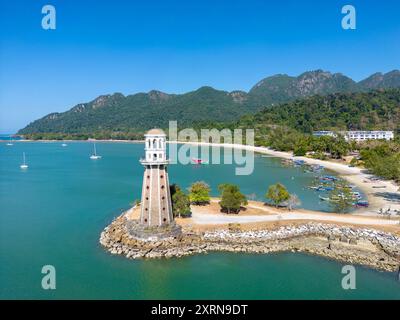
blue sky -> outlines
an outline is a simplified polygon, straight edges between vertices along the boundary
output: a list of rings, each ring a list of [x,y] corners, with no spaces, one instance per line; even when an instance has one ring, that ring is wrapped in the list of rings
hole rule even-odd
[[[400,68],[400,0],[380,1],[376,0],[276,1],[235,0],[223,1],[118,0],[108,1],[83,0],[43,1],[0,0],[0,132],[14,132],[28,123],[53,111],[64,111],[78,103],[89,101],[101,94],[120,92],[128,94],[156,89],[170,93],[183,93],[205,85],[225,90],[248,90],[262,78],[278,73],[297,75],[305,71],[319,69],[345,73],[357,81],[377,71],[385,72]],[[357,11],[357,30],[343,30],[341,26],[341,7],[347,4],[353,4]],[[57,11],[57,30],[41,29],[42,5],[53,4]]]

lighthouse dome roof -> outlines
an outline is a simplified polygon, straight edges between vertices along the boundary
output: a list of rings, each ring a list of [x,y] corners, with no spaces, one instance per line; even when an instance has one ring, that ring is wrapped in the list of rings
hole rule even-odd
[[[155,128],[150,130],[145,134],[148,135],[166,135],[164,131],[163,130],[158,128]]]

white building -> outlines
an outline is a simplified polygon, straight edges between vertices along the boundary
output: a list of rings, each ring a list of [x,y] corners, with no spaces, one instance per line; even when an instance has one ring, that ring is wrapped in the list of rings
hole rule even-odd
[[[332,131],[315,131],[314,130],[313,135],[318,137],[323,136],[327,136],[336,137],[336,134]]]
[[[373,140],[390,140],[394,139],[394,135],[393,131],[346,131],[344,135],[346,140],[354,140],[358,141]]]
[[[394,139],[394,135],[393,131],[344,131],[339,133],[344,136],[344,137],[346,141],[351,140],[359,141],[372,140],[390,140]],[[314,137],[315,136],[330,136],[334,137],[338,136],[332,131],[317,131],[313,132]]]

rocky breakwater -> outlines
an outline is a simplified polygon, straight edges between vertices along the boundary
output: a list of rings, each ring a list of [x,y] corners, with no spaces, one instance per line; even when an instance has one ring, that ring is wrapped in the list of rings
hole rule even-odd
[[[180,235],[159,240],[150,239],[146,240],[134,238],[129,231],[129,222],[123,214],[105,228],[100,237],[100,242],[110,253],[123,255],[130,259],[145,258],[163,258],[180,257],[193,254],[215,251],[258,253],[268,253],[285,251],[302,252],[319,255],[351,264],[359,264],[386,271],[396,271],[400,264],[400,238],[388,233],[371,229],[345,227],[329,224],[309,223],[302,225],[280,227],[274,230],[268,230],[246,231],[223,229],[205,232],[193,232],[188,229],[183,229]]]

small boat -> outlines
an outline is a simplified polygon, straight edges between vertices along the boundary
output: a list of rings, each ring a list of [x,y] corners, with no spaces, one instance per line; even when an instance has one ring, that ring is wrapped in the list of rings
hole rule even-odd
[[[372,188],[386,188],[386,186],[372,186]]]
[[[323,175],[320,179],[320,180],[327,181],[336,181],[339,179],[333,176],[331,176],[325,175],[324,177]]]
[[[303,166],[305,163],[305,161],[303,160],[294,159],[294,161],[293,161],[295,166]]]
[[[324,167],[320,165],[317,165],[313,164],[309,166],[309,168],[305,170],[306,172],[319,173],[324,169]]]
[[[331,199],[327,197],[322,197],[324,196],[319,195],[319,199],[320,199],[324,201],[329,201],[327,202],[331,201]]]
[[[281,162],[282,165],[288,167],[286,166],[290,166],[293,165],[293,161],[289,159],[282,159]]]
[[[333,187],[329,186],[320,185],[318,186],[312,186],[308,188],[313,189],[317,191],[333,191],[334,189]]]
[[[63,147],[67,147],[67,144],[66,143],[62,143],[61,146]]]
[[[356,206],[366,207],[370,206],[369,205],[368,201],[361,200],[357,202],[356,201]]]
[[[23,164],[20,165],[20,168],[22,169],[26,169],[28,168],[28,164],[27,166],[26,161],[25,152],[23,152]]]
[[[9,143],[8,141],[6,145],[9,146],[13,146],[13,143],[11,141],[11,136],[9,136]]]
[[[207,164],[207,162],[201,159],[195,158],[190,159],[192,160],[192,163],[197,164]]]
[[[101,159],[101,156],[97,155],[96,149],[96,145],[94,143],[94,152],[90,157],[90,159],[95,160]]]

